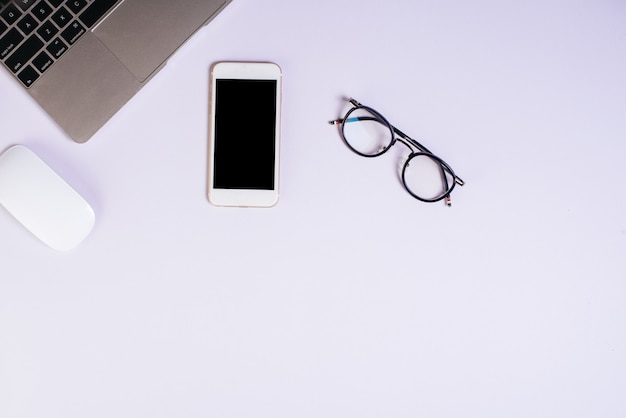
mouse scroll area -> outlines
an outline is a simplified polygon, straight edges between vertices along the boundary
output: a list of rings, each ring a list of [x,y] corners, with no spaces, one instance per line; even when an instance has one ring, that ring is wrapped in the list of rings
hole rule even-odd
[[[29,149],[20,145],[10,147],[0,155],[0,204],[27,229],[53,249],[60,251],[68,251],[79,245],[91,231],[95,222],[95,216],[92,208],[85,200],[41,159]]]

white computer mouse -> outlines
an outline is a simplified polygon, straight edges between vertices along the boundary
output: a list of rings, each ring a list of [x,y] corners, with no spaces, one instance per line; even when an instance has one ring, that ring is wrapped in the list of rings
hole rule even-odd
[[[94,211],[86,201],[42,160],[29,149],[20,145],[10,147],[0,155],[0,204],[25,227],[54,250],[65,251],[73,249],[85,239],[92,229],[95,221]],[[5,234],[1,239],[7,239]]]

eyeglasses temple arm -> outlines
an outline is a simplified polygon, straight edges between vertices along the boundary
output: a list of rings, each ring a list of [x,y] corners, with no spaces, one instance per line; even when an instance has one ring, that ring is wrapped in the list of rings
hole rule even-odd
[[[349,98],[348,100],[354,107],[358,107],[362,106],[360,102],[353,98]],[[329,124],[334,125],[338,125],[344,122],[344,119],[339,119],[335,120],[329,121]],[[345,121],[350,122],[359,120],[359,118],[355,118],[352,120],[353,118],[349,118],[349,119]]]
[[[371,120],[380,122],[377,118],[364,116],[359,116],[357,117],[352,117],[345,119],[341,119],[333,120],[329,121],[329,124],[334,125],[339,125],[345,122],[349,123],[352,122],[362,121],[367,120],[371,121]]]

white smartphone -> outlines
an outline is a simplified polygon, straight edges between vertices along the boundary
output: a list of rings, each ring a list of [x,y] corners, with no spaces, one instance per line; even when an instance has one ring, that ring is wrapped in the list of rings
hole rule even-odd
[[[212,66],[210,80],[210,119],[209,140],[208,201],[217,206],[266,207],[274,206],[278,201],[279,191],[279,169],[281,113],[282,70],[277,64],[252,62],[220,62]]]

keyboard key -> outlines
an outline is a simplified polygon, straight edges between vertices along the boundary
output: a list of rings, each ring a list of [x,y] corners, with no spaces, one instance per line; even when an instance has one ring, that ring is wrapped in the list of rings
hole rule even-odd
[[[28,66],[24,68],[24,70],[19,73],[17,77],[26,87],[30,87],[39,77],[39,75],[35,69],[29,65]]]
[[[67,51],[67,47],[64,43],[60,38],[56,38],[53,42],[48,45],[46,49],[55,59],[57,59]]]
[[[72,15],[70,13],[65,7],[61,7],[59,10],[52,15],[52,20],[61,28],[65,27],[71,20],[72,19]]]
[[[18,45],[24,38],[19,32],[16,28],[13,28],[3,36],[0,40],[0,59],[6,58]]]
[[[63,2],[65,0],[48,0],[49,3],[55,8],[59,7]]]
[[[45,52],[41,52],[35,59],[33,59],[32,63],[37,69],[40,73],[43,73],[52,65],[53,61],[51,57]]]
[[[79,12],[87,5],[87,1],[85,0],[68,0],[66,3],[67,7],[73,12],[75,13],[75,14]],[[99,2],[96,0],[94,0],[94,4],[95,3]]]
[[[73,44],[86,32],[84,27],[77,21],[74,21],[70,26],[61,33],[62,37],[71,45]]]
[[[37,31],[37,33],[41,36],[43,40],[47,42],[51,40],[58,32],[58,30],[55,25],[51,22],[47,20]]]
[[[16,22],[22,14],[14,4],[9,4],[0,14],[5,21],[10,25]]]
[[[26,64],[39,50],[43,48],[44,44],[36,35],[33,35],[29,38],[14,52],[9,57],[5,62],[9,69],[15,73],[25,66]]]
[[[14,2],[24,11],[28,10],[35,2],[35,0],[18,0]]]
[[[94,0],[90,5],[79,17],[80,19],[86,27],[90,28],[102,17],[117,3],[117,0]]]
[[[39,21],[42,22],[52,13],[52,8],[43,0],[41,0],[33,9],[32,11]]]
[[[7,24],[6,26],[1,20],[0,23],[0,35],[2,35],[8,28]]]
[[[26,14],[18,23],[17,25],[22,31],[25,35],[28,35],[34,31],[38,24],[36,20],[30,14]]]

